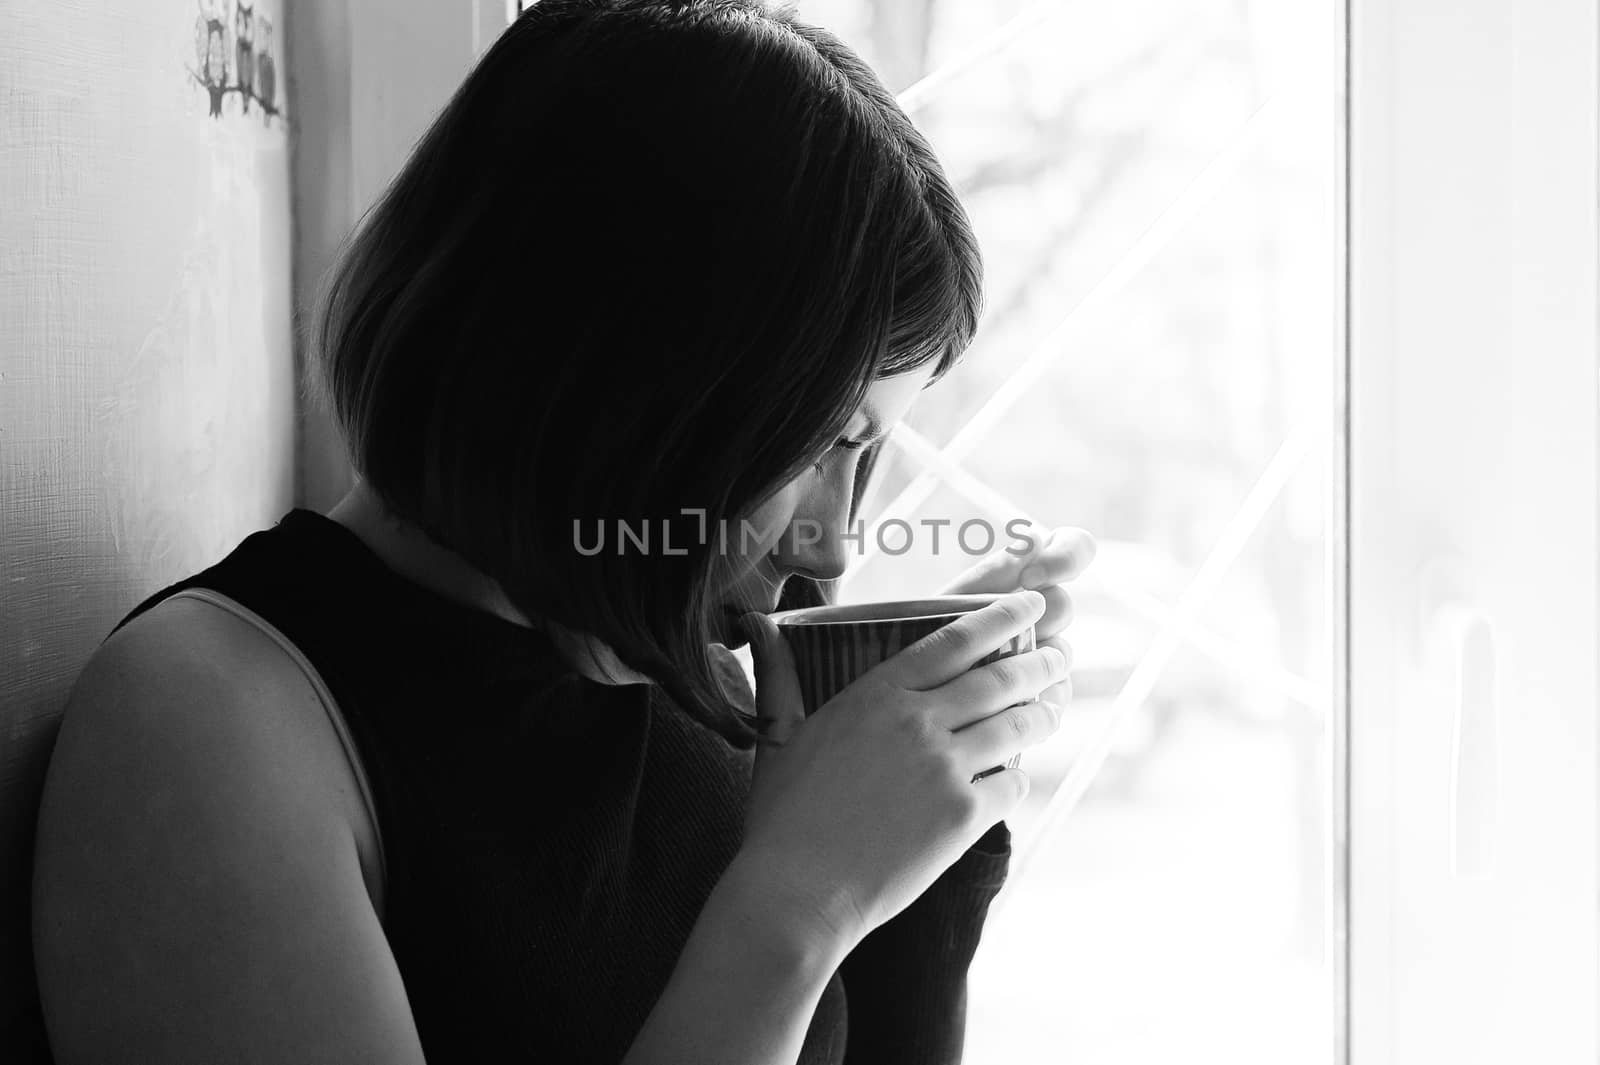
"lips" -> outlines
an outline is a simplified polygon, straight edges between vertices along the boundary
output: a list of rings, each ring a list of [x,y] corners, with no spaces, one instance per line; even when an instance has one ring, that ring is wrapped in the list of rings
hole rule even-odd
[[[753,611],[771,614],[779,609],[787,576],[781,579],[774,577],[769,578],[760,568],[744,578],[753,583],[759,579],[761,583],[759,587],[745,588],[736,587],[723,589],[735,601],[722,603],[720,609],[724,616],[735,622],[744,614]],[[745,596],[752,592],[766,593],[760,601],[746,601]]]
[[[736,620],[744,614],[754,610],[769,614],[778,611],[780,597],[776,597],[767,605],[756,604],[745,606],[734,604],[722,604],[722,610],[725,615],[732,619]]]

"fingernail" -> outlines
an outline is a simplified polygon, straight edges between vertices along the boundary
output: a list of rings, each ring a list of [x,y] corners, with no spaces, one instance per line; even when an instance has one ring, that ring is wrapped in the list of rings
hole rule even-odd
[[[1032,585],[1044,581],[1045,574],[1042,568],[1034,564],[1031,564],[1022,570],[1019,579],[1025,585]]]

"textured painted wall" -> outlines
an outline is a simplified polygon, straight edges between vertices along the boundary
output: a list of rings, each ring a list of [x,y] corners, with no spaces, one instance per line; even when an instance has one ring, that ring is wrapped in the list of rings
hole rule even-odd
[[[292,504],[294,385],[291,336],[289,178],[280,0],[146,0],[122,5],[61,0],[13,0],[0,6],[0,1028],[13,1017],[28,990],[25,911],[27,861],[40,771],[64,697],[83,662],[116,621],[145,595],[219,558],[246,533],[269,524]]]

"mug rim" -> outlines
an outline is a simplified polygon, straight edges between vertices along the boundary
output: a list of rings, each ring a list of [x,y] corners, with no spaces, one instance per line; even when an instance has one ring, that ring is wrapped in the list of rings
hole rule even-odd
[[[774,613],[768,616],[780,627],[821,627],[888,623],[958,617],[1004,598],[1003,593],[966,593],[908,599],[846,604],[832,604],[792,609]],[[883,608],[899,608],[888,616],[882,616]],[[859,616],[868,611],[880,612],[874,616]]]

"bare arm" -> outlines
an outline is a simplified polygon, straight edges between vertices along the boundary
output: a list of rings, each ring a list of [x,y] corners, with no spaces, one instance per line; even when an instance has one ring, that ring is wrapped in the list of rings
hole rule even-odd
[[[36,849],[34,924],[36,960],[47,1027],[57,1063],[324,1062],[421,1063],[423,1054],[398,969],[371,901],[357,840],[368,830],[354,779],[324,713],[297,670],[252,628],[203,604],[174,602],[129,625],[100,648],[74,688],[48,775]],[[626,1059],[627,1065],[738,1062],[742,1065],[793,1065],[824,986],[845,952],[799,920],[804,907],[783,904],[752,862],[737,860],[711,897],[659,1002]]]
[[[622,1065],[660,1065],[691,1061],[701,1065],[794,1065],[824,988],[854,941],[832,926],[817,907],[785,890],[772,865],[741,853],[713,890],[666,988]]]
[[[48,774],[39,823],[34,884],[34,940],[42,1004],[56,1062],[421,1062],[423,1058],[401,980],[368,894],[356,843],[350,770],[315,697],[290,698],[299,672],[262,666],[261,656],[240,652],[238,622],[199,617],[202,604],[171,604],[120,631],[97,652],[74,688]]]

